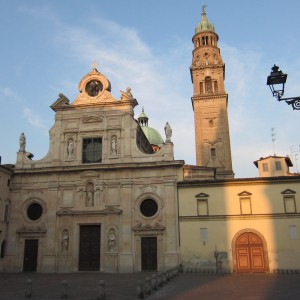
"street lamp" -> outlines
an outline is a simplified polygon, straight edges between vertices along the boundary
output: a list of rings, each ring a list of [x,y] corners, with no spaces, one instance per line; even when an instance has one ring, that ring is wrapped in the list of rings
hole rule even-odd
[[[285,85],[287,78],[287,74],[285,74],[281,71],[277,65],[274,65],[271,70],[272,70],[270,74],[267,79],[267,85],[269,86],[272,93],[273,97],[276,97],[278,101],[282,101],[284,100],[287,104],[292,105],[293,109],[300,110],[300,97],[283,98]]]

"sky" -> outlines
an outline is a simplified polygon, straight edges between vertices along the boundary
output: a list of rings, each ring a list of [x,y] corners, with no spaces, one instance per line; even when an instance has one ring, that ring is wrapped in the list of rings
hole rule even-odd
[[[19,148],[19,135],[24,131],[27,141],[26,150],[34,154],[34,159],[41,159],[47,154],[49,145],[49,130],[54,124],[54,113],[49,106],[57,100],[59,92],[65,95],[73,102],[78,94],[78,83],[90,71],[95,60],[98,64],[97,69],[110,80],[114,97],[120,100],[120,91],[130,87],[139,104],[135,109],[135,117],[139,116],[143,107],[149,119],[149,126],[155,128],[164,136],[164,127],[167,121],[172,126],[175,159],[184,160],[186,164],[195,164],[194,120],[191,100],[193,89],[190,73],[193,46],[192,39],[196,25],[200,22],[202,5],[206,4],[207,19],[213,24],[218,35],[222,58],[226,66],[225,87],[228,97],[228,110],[233,168],[236,178],[257,177],[258,171],[253,162],[260,158],[275,154],[281,156],[290,155],[294,165],[292,172],[300,172],[300,112],[283,102],[279,102],[272,96],[266,81],[273,65],[277,64],[288,76],[285,97],[300,96],[300,34],[299,21],[300,1],[254,0],[250,1],[232,0],[208,0],[204,2],[199,0],[113,0],[109,1],[99,0],[30,0],[0,0],[0,50],[0,154],[3,164],[16,162],[16,154]]]

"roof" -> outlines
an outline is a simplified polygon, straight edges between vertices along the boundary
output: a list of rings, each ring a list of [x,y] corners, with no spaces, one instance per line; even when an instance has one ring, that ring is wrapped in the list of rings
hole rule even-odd
[[[209,22],[209,21],[206,16],[205,7],[207,6],[203,5],[205,6],[202,6],[202,12],[201,19],[200,23],[196,26],[195,30],[195,34],[208,31],[215,32],[215,29],[213,24]]]
[[[260,159],[253,162],[258,169],[258,162],[261,161],[269,159],[285,159],[287,166],[292,167],[293,165],[292,161],[291,160],[288,156],[284,157],[285,156],[279,156],[273,155],[275,156],[270,155],[272,156],[264,157],[265,158],[261,157]]]
[[[150,127],[144,126],[141,127],[145,135],[150,143],[150,144],[155,145],[159,145],[164,143],[164,142],[159,132],[155,129]]]

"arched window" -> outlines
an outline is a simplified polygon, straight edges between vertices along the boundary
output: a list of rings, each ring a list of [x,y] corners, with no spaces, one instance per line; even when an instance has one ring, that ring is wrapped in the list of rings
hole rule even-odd
[[[205,92],[208,93],[212,93],[212,82],[211,77],[206,77],[205,80]]]

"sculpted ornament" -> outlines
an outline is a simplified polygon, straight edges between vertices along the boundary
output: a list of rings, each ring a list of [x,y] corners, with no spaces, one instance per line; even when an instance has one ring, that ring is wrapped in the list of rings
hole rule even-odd
[[[110,229],[108,233],[108,252],[115,252],[116,250],[116,238],[115,229]]]
[[[94,206],[94,187],[93,183],[88,183],[86,189],[86,206],[89,207]]]
[[[20,147],[19,152],[25,152],[26,144],[26,138],[24,133],[21,133],[19,140],[19,143]]]

